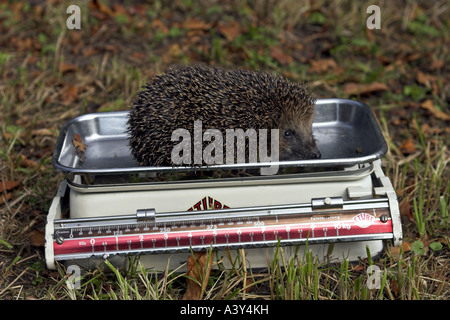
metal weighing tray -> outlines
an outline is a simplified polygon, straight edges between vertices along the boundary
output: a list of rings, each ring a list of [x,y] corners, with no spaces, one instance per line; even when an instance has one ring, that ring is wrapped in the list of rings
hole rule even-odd
[[[402,235],[397,199],[392,185],[381,169],[381,158],[388,149],[372,112],[368,106],[356,101],[337,99],[317,100],[313,130],[322,159],[279,162],[280,167],[302,169],[298,171],[287,170],[273,176],[211,177],[176,180],[171,175],[178,172],[189,172],[193,168],[138,167],[131,156],[126,133],[127,112],[115,112],[84,115],[69,121],[63,126],[56,145],[53,159],[55,167],[66,174],[67,179],[62,182],[49,211],[46,229],[46,258],[48,267],[54,270],[56,261],[92,268],[107,259],[119,266],[125,266],[128,256],[138,256],[146,266],[158,270],[165,270],[170,260],[170,268],[174,269],[185,263],[190,252],[215,249],[218,259],[228,256],[227,250],[245,248],[248,267],[257,268],[267,267],[267,259],[273,256],[275,246],[284,246],[286,256],[300,254],[306,243],[319,259],[356,259],[366,257],[369,251],[374,257],[383,251],[386,241],[396,245],[401,245]],[[239,164],[211,166],[195,170],[223,170],[233,168],[257,168],[268,164]],[[77,151],[72,142],[76,134],[87,147],[82,155]],[[159,174],[169,175],[172,179],[139,180],[144,176],[154,177]]]
[[[65,173],[76,174],[112,174],[151,171],[176,170],[172,168],[157,167],[139,167],[131,156],[126,133],[127,110],[123,112],[112,112],[84,115],[69,121],[63,126],[55,148],[53,159],[54,166],[59,170]],[[371,162],[382,157],[387,150],[387,146],[372,112],[368,106],[357,101],[338,99],[319,99],[316,104],[313,132],[322,155],[321,159],[295,161],[286,162],[285,165],[302,166],[349,166]],[[87,147],[82,160],[71,143],[77,133]],[[221,165],[216,167],[224,168],[235,167],[246,167],[242,165],[227,166]]]

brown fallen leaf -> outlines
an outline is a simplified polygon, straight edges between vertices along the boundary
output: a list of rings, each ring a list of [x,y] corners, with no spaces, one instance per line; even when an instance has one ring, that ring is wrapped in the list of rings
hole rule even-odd
[[[198,300],[202,297],[209,279],[213,258],[213,254],[212,252],[208,261],[209,252],[197,252],[188,257],[186,279],[187,284],[187,288],[182,300]]]
[[[417,52],[409,54],[404,57],[405,61],[410,62],[415,61],[421,58],[422,54],[420,52]]]
[[[79,151],[83,153],[86,151],[87,145],[85,145],[79,135],[80,134],[76,134],[78,133],[74,134],[74,139],[73,137],[72,142],[75,148]]]
[[[311,67],[309,70],[311,72],[322,74],[331,70],[332,71],[339,71],[338,65],[337,65],[336,61],[330,58],[329,59],[325,59],[313,60],[310,61]]]
[[[173,57],[175,57],[179,56],[182,52],[182,50],[179,44],[175,43],[176,44],[171,45],[168,50],[168,54]]]
[[[2,193],[6,190],[7,191],[9,191],[15,188],[20,185],[21,181],[0,181],[0,193]]]
[[[388,57],[381,55],[376,55],[377,60],[383,64],[384,65],[389,65],[391,61]]]
[[[428,74],[424,74],[423,72],[419,71],[418,71],[416,79],[418,83],[422,84],[423,85],[428,88],[431,88],[434,94],[437,94],[439,90],[438,83],[438,78],[435,76]]]
[[[430,69],[433,70],[438,70],[442,68],[445,64],[445,61],[444,60],[440,60],[436,59],[437,60],[433,60],[430,66]]]
[[[386,85],[382,83],[374,82],[375,83],[367,84],[349,83],[345,85],[344,90],[345,93],[349,95],[365,95],[377,92],[387,91],[389,89]]]
[[[144,59],[145,58],[145,54],[142,52],[133,52],[132,57],[134,59],[139,61]]]
[[[245,288],[246,286],[247,288],[245,290],[246,293],[248,293],[254,290],[254,280],[250,278],[246,278]]]
[[[90,6],[98,10],[104,14],[109,15],[113,15],[113,11],[106,5],[99,0],[94,0],[90,1]]]
[[[427,123],[425,123],[421,125],[421,132],[425,134],[426,135],[434,135],[441,134],[444,130],[443,128],[439,127],[429,127],[431,126]]]
[[[116,3],[112,5],[113,11],[114,16],[116,17],[120,15],[124,15],[129,18],[131,18],[129,14],[127,9],[123,6],[120,4]]]
[[[357,272],[362,271],[366,269],[366,266],[363,264],[359,264],[357,265],[353,267],[352,267],[351,271],[353,271]]]
[[[185,28],[191,30],[205,30],[203,31],[209,30],[212,26],[213,25],[204,21],[193,18],[191,18],[187,20],[184,25]]]
[[[40,128],[42,129],[35,129],[31,131],[32,135],[39,136],[51,136],[55,134],[49,129],[45,128]]]
[[[412,244],[406,241],[403,241],[402,244],[401,249],[402,247],[403,252],[407,252],[411,250]]]
[[[222,24],[218,26],[219,31],[224,35],[229,42],[231,42],[238,36],[242,33],[242,30],[239,23],[237,21],[233,20],[232,21],[226,24]]]
[[[7,193],[6,196],[3,194],[1,194],[0,199],[0,205],[4,204],[5,202],[10,200],[12,197],[12,193]]]
[[[93,55],[98,53],[99,51],[94,48],[90,46],[87,46],[82,49],[82,53],[85,58],[87,58]]]
[[[4,138],[7,140],[14,139],[12,138],[17,138],[21,139],[25,137],[25,131],[21,130],[13,134],[9,132],[5,132],[4,134]]]
[[[437,118],[441,119],[442,120],[449,121],[450,119],[450,114],[448,114],[437,109],[434,105],[431,99],[428,99],[420,104],[421,107],[427,110],[431,113]]]
[[[78,95],[78,87],[74,85],[70,85],[64,90],[63,97],[63,102],[66,106],[75,101]]]
[[[390,290],[394,295],[394,297],[398,297],[399,293],[399,285],[397,281],[398,280],[393,279],[389,284],[390,284]]]
[[[32,246],[37,247],[44,247],[45,243],[45,237],[44,233],[38,230],[34,230],[30,232],[30,241]]]
[[[413,138],[409,138],[401,144],[399,148],[401,152],[405,155],[413,154],[416,150],[414,143],[412,139]]]
[[[75,45],[81,42],[82,42],[82,34],[77,32],[73,32],[68,34],[68,41],[73,45]]]
[[[417,74],[417,80],[419,83],[427,86],[431,84],[430,83],[437,80],[437,77],[432,75],[425,74],[421,71],[418,71]]]
[[[157,18],[152,21],[152,28],[156,30],[157,31],[161,32],[166,35],[169,33],[169,29],[164,23],[161,19],[160,19]]]
[[[411,250],[411,243],[410,243],[406,241],[402,241],[402,245],[401,246],[391,247],[389,251],[392,256],[399,256],[402,250],[403,253],[407,252]]]
[[[293,57],[285,52],[279,48],[275,46],[271,46],[270,49],[270,53],[271,57],[280,63],[280,64],[285,66],[290,64],[293,60]]]
[[[444,245],[448,245],[448,239],[444,237],[440,237],[439,239],[438,237],[438,241],[442,243]]]
[[[17,181],[0,181],[0,205],[4,204],[5,202],[10,200],[12,198],[13,194],[14,191],[11,190],[13,190],[19,186],[21,182],[21,180]],[[7,192],[5,196],[4,192],[6,191],[13,191],[11,192]]]
[[[409,219],[410,221],[414,221],[414,218],[410,201],[406,200],[402,201],[399,206],[400,214],[400,215]]]
[[[78,66],[74,65],[75,64],[65,63],[61,63],[59,67],[61,73],[64,74],[71,72],[74,72],[78,70]]]
[[[20,166],[23,168],[33,168],[31,169],[38,168],[39,166],[39,165],[36,161],[29,159],[26,156],[22,155],[21,155],[19,156],[20,160]]]

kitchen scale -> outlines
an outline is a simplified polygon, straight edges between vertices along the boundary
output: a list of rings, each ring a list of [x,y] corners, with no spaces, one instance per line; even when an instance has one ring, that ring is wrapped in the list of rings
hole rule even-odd
[[[223,265],[228,268],[232,262],[225,257],[234,256],[239,249],[244,249],[247,268],[266,268],[277,247],[282,247],[286,256],[300,255],[307,246],[320,261],[356,260],[381,254],[387,244],[399,246],[402,240],[402,231],[397,198],[391,183],[382,171],[381,160],[387,150],[387,146],[372,112],[368,106],[356,101],[340,99],[320,99],[316,102],[313,132],[322,155],[320,159],[278,162],[278,173],[273,175],[260,175],[260,169],[274,163],[249,163],[200,167],[139,167],[131,156],[126,133],[127,111],[86,114],[64,123],[58,138],[53,157],[54,167],[66,175],[54,198],[47,217],[45,254],[48,268],[55,269],[58,263],[73,264],[89,269],[95,268],[107,259],[117,267],[126,268],[130,257],[135,256],[148,268],[158,271],[180,268],[193,252],[213,250],[218,259],[223,258]]]

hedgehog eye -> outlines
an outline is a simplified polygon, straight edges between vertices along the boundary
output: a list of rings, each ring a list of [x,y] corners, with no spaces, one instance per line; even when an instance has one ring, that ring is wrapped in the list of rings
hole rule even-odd
[[[287,129],[289,130],[284,131],[284,137],[289,138],[293,136],[294,134],[293,130]]]

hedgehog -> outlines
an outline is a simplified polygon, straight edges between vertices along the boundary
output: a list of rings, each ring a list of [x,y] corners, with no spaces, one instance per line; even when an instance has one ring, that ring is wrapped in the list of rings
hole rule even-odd
[[[204,130],[214,128],[224,133],[226,129],[278,129],[279,148],[278,153],[279,161],[289,161],[305,159],[316,159],[322,157],[312,133],[315,98],[304,84],[297,84],[278,75],[242,69],[226,69],[212,66],[198,65],[171,67],[164,73],[156,76],[145,85],[132,102],[127,122],[127,130],[132,155],[140,166],[174,166],[172,159],[172,150],[179,141],[173,141],[172,133],[182,127],[192,134],[194,121],[201,121]]]

